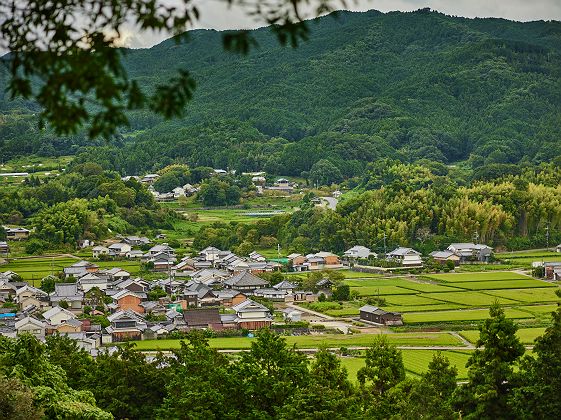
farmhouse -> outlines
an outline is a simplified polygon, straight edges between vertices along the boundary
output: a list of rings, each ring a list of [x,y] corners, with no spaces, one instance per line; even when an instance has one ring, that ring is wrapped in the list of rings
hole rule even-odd
[[[144,313],[144,309],[141,305],[142,299],[138,294],[125,289],[112,296],[115,302],[120,310],[125,311],[129,310],[138,313]]]
[[[80,310],[82,307],[82,303],[84,295],[82,291],[78,291],[78,283],[56,283],[54,292],[50,294],[50,299],[52,304],[57,304],[62,301],[66,301],[69,305],[69,309]]]
[[[117,342],[131,340],[141,340],[143,331],[147,328],[147,326],[143,318],[139,315],[132,311],[119,311],[107,317],[111,325],[106,328],[106,333],[103,337],[104,343]]]
[[[43,313],[43,318],[48,321],[50,325],[55,326],[59,325],[71,319],[75,319],[77,317],[73,313],[63,308],[57,306]]]
[[[411,248],[399,247],[387,254],[386,259],[400,264],[403,266],[422,266],[421,254],[417,251]]]
[[[446,250],[447,251],[434,251],[429,254],[434,260],[435,261],[444,264],[448,261],[452,261],[456,266],[459,265],[460,261],[460,257],[457,255],[450,251]]]
[[[108,248],[104,246],[98,245],[92,248],[92,257],[94,258],[98,258],[102,255],[108,255],[109,253],[109,248]]]
[[[25,240],[29,238],[30,232],[28,229],[22,228],[21,227],[11,228],[5,227],[6,238],[9,240],[17,241],[21,240]]]
[[[183,316],[188,330],[195,329],[201,329],[222,330],[222,324],[218,308],[214,307],[215,308],[208,308],[194,309],[188,310],[183,312]]]
[[[268,284],[268,282],[252,274],[247,271],[244,271],[224,281],[225,287],[229,289],[234,289],[240,291],[246,291],[251,292],[257,289],[265,288]]]
[[[271,326],[272,322],[272,319],[270,315],[269,309],[262,305],[249,299],[231,308],[236,311],[236,317],[235,322],[239,328],[253,330]]]
[[[367,321],[385,325],[403,325],[402,317],[400,313],[392,312],[388,312],[384,310],[374,306],[369,305],[365,305],[359,309],[360,313],[360,319]]]
[[[359,259],[367,259],[370,257],[377,258],[377,254],[373,252],[368,248],[363,246],[354,246],[346,251],[343,255],[349,261],[356,261]]]
[[[19,335],[27,333],[32,335],[39,339],[44,339],[45,336],[46,324],[32,317],[28,316],[20,320],[15,323],[15,328],[18,336]]]
[[[465,243],[453,243],[446,249],[452,252],[459,257],[461,263],[469,261],[488,262],[492,254],[492,248],[488,246],[483,244]]]
[[[130,244],[124,243],[117,243],[113,244],[108,247],[109,251],[109,255],[113,257],[126,257],[129,252],[130,252],[132,248]]]

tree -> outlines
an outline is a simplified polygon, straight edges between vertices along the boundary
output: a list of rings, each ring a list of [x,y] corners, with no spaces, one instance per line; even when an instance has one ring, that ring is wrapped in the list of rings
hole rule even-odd
[[[60,280],[56,277],[51,275],[44,277],[41,281],[40,289],[47,293],[53,293],[55,289],[55,284]]]
[[[4,419],[19,420],[39,420],[43,418],[44,414],[42,408],[34,406],[34,395],[31,389],[23,384],[18,379],[14,378],[9,379],[0,375],[0,417]]]
[[[8,60],[11,79],[7,87],[13,97],[34,98],[42,108],[41,119],[49,122],[59,134],[73,132],[83,124],[88,123],[90,137],[113,135],[118,126],[128,124],[127,110],[149,109],[168,118],[181,115],[188,101],[192,98],[195,82],[187,70],[182,69],[166,83],[160,84],[149,94],[141,89],[137,80],[130,79],[122,63],[124,51],[116,48],[122,40],[123,26],[127,21],[143,31],[163,31],[175,36],[177,42],[185,41],[187,37],[186,29],[196,24],[200,16],[199,8],[190,2],[168,7],[164,0],[133,0],[123,3],[104,0],[59,0],[54,3],[25,0],[11,0],[1,4],[0,12],[2,48],[10,50]],[[259,1],[251,3],[239,0],[231,0],[227,2],[270,24],[280,43],[294,46],[307,37],[307,25],[303,23],[302,0],[293,1],[281,0],[265,3]],[[223,37],[224,47],[228,50],[246,53],[259,43],[251,31],[227,32]],[[331,1],[318,1],[313,11],[314,17],[331,10]],[[35,84],[40,79],[43,83]]]
[[[389,344],[385,335],[381,335],[374,339],[372,346],[366,350],[366,354],[365,367],[361,368],[357,373],[357,377],[359,384],[362,397],[362,404],[368,418],[389,418],[393,416],[397,413],[398,407],[392,399],[393,394],[391,391],[401,382],[405,379],[405,371],[401,352],[394,346]]]
[[[506,318],[504,311],[496,302],[490,308],[490,316],[480,327],[480,336],[476,344],[477,348],[468,361],[468,382],[457,390],[455,397],[455,407],[463,413],[463,417],[467,419],[481,419],[514,418],[513,406],[509,403],[509,397],[513,391],[513,369],[515,364],[524,353],[524,348],[516,335],[517,327],[512,320]]]
[[[332,299],[338,301],[346,301],[350,300],[351,294],[350,287],[345,284],[341,284],[338,286],[333,290]]]
[[[280,419],[293,419],[297,418],[308,419],[346,419],[355,418],[359,411],[354,394],[354,389],[348,378],[347,370],[342,366],[337,356],[326,349],[319,349],[310,367],[310,382],[307,387],[291,396],[284,405],[279,415]]]
[[[557,308],[552,314],[552,325],[547,328],[542,336],[536,339],[533,351],[534,356],[525,356],[521,363],[520,373],[516,376],[520,387],[514,390],[514,394],[511,398],[515,411],[519,418],[561,418],[561,402],[558,397],[561,391],[561,367],[559,363],[561,356],[561,308]]]
[[[457,417],[452,408],[452,396],[457,386],[457,369],[450,365],[449,360],[439,352],[433,355],[433,358],[429,364],[427,372],[423,374],[420,380],[404,381],[400,387],[401,395],[397,396],[401,407],[399,411],[402,418],[449,419]]]
[[[117,348],[116,352],[109,354],[103,351],[95,360],[95,367],[87,379],[87,388],[94,394],[99,406],[110,412],[117,418],[153,419],[165,396],[165,388],[167,381],[167,371],[163,366],[163,361],[157,357],[152,361],[148,361],[145,355],[134,350],[134,344],[126,343]]]
[[[405,371],[401,352],[394,346],[389,343],[385,335],[380,335],[374,339],[372,346],[366,350],[366,355],[365,366],[358,371],[357,377],[362,390],[367,394],[375,398],[383,396],[387,391],[402,381],[405,377]]]
[[[174,357],[170,361],[170,368],[174,373],[171,379],[166,385],[166,397],[158,414],[160,419],[179,418],[186,418],[190,419],[201,418],[220,418],[233,419],[240,418],[239,406],[242,402],[239,393],[237,398],[232,398],[232,389],[240,389],[239,379],[232,374],[230,367],[229,360],[215,349],[210,348],[208,341],[201,332],[193,331],[188,334],[185,341],[181,341],[179,350],[173,350]]]
[[[344,179],[338,167],[328,160],[323,159],[316,162],[312,167],[309,174],[309,177],[314,184],[323,185],[329,185],[340,182]]]
[[[236,365],[236,376],[240,381],[239,386],[240,398],[246,405],[245,412],[253,412],[255,416],[259,418],[275,416],[282,408],[288,398],[306,388],[309,379],[307,359],[305,355],[287,347],[285,339],[267,329],[259,331],[256,339],[251,345],[250,351],[242,354],[239,361]]]

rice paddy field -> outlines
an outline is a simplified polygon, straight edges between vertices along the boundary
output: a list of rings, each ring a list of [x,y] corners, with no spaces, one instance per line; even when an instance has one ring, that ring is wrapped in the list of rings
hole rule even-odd
[[[13,271],[22,277],[24,281],[28,281],[35,286],[40,286],[41,279],[53,273],[55,274],[62,271],[65,268],[79,261],[79,259],[66,256],[57,256],[53,257],[21,258],[12,260],[7,264],[0,266],[0,271]],[[102,268],[108,268],[119,267],[133,274],[138,274],[141,268],[139,261],[126,261],[100,261],[95,263]]]
[[[523,344],[527,345],[531,345],[537,337],[542,336],[546,329],[541,327],[537,327],[535,328],[522,328],[517,331],[517,335]],[[459,334],[467,340],[474,344],[475,344],[479,337],[479,330],[468,330],[466,331],[460,331]]]
[[[402,350],[402,355],[404,364],[406,371],[409,376],[418,377],[427,371],[430,362],[435,352],[432,350]],[[458,379],[463,380],[467,379],[467,370],[465,366],[471,354],[470,351],[453,350],[440,352],[449,359],[451,365],[456,366],[458,373]],[[365,366],[365,359],[358,357],[341,357],[341,363],[347,370],[350,381],[357,381],[357,373],[359,369]]]
[[[495,301],[503,306],[509,318],[522,320],[526,323],[538,323],[547,321],[550,312],[554,310],[559,299],[555,293],[559,288],[558,284],[537,279],[517,272],[499,271],[453,273],[427,275],[420,277],[400,277],[348,278],[344,282],[364,300],[373,297],[383,299],[384,303],[380,305],[383,309],[403,313],[405,325],[422,325],[452,323],[458,324],[478,322],[488,317],[488,309]],[[323,311],[328,315],[338,317],[357,317],[359,305],[346,305],[340,308],[330,308]]]
[[[553,251],[541,250],[537,250],[535,251],[518,252],[510,253],[511,252],[495,254],[495,258],[503,262],[504,263],[508,262],[508,263],[527,267],[531,266],[532,262],[561,262],[561,254]]]
[[[348,335],[338,334],[311,335],[299,336],[291,336],[285,337],[288,345],[303,349],[310,348],[318,348],[322,346],[326,346],[331,348],[350,347],[367,347],[372,345],[374,338],[379,334],[365,334]],[[389,342],[398,346],[456,346],[460,347],[464,344],[454,335],[446,332],[414,332],[410,333],[394,333],[386,335]],[[209,339],[209,345],[214,348],[227,350],[248,349],[256,338],[240,337],[226,337],[224,338],[213,338]],[[137,349],[142,351],[157,350],[168,350],[180,348],[180,340],[164,340],[148,340],[135,342]]]

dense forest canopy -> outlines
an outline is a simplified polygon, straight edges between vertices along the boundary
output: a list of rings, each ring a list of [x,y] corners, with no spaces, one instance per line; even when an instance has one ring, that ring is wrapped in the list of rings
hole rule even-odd
[[[157,169],[176,161],[195,166],[229,167],[240,170],[263,170],[295,176],[310,171],[314,163],[326,158],[337,166],[344,178],[360,174],[369,162],[388,157],[410,162],[423,158],[448,164],[469,159],[473,167],[494,164],[511,164],[523,161],[549,161],[561,154],[561,22],[539,22],[521,23],[497,19],[465,19],[423,10],[411,13],[345,12],[316,19],[310,26],[310,39],[295,49],[280,47],[271,33],[263,28],[253,32],[261,46],[245,57],[223,51],[221,33],[213,30],[190,31],[187,42],[166,41],[150,49],[124,51],[124,63],[131,77],[138,78],[147,93],[173,74],[178,68],[188,67],[197,81],[197,90],[184,119],[165,121],[141,110],[130,114],[131,126],[92,155],[107,168],[128,174]],[[25,100],[8,101],[5,93],[0,93],[0,151],[6,158],[33,153],[52,155],[81,153],[89,142],[82,134],[62,139],[46,130],[38,134],[35,125],[36,104]],[[0,74],[0,83],[6,86],[6,73]]]

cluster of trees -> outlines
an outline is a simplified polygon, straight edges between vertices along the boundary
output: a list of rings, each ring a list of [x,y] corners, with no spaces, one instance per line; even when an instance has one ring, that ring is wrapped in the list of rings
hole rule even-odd
[[[443,165],[427,162],[404,164],[398,161],[386,160],[372,164],[362,177],[348,180],[347,185],[355,189],[338,206],[335,211],[315,207],[305,199],[298,212],[278,216],[249,225],[234,223],[205,226],[197,233],[194,244],[197,248],[212,245],[231,249],[242,243],[255,247],[264,239],[273,238],[287,250],[302,253],[324,250],[340,253],[357,243],[382,252],[385,237],[387,246],[413,246],[426,253],[447,246],[452,242],[479,241],[494,246],[503,246],[513,249],[546,246],[546,228],[549,228],[550,244],[561,240],[561,171],[555,163],[523,167],[517,175],[506,173],[493,180],[479,180],[466,177],[462,169],[449,169]]]
[[[30,253],[37,253],[52,247],[74,246],[79,239],[102,239],[108,236],[110,230],[116,233],[133,233],[141,229],[170,228],[178,216],[173,212],[159,207],[146,187],[133,179],[124,182],[116,172],[105,171],[99,164],[88,162],[74,165],[64,174],[56,178],[45,178],[31,177],[16,189],[0,189],[0,223],[25,224],[35,229],[32,238],[27,245]]]
[[[341,13],[336,21],[330,17],[318,18],[307,43],[294,50],[280,47],[266,27],[253,32],[262,48],[246,56],[234,56],[222,50],[221,34],[214,31],[193,31],[188,43],[164,42],[150,49],[129,51],[124,58],[125,69],[139,80],[142,90],[151,91],[175,75],[176,66],[187,56],[198,86],[187,116],[181,121],[166,121],[143,110],[128,112],[130,126],[105,145],[94,141],[95,152],[86,149],[86,136],[55,137],[50,130],[38,131],[31,115],[40,111],[34,102],[21,100],[10,102],[0,94],[0,111],[10,112],[0,126],[0,155],[8,158],[31,153],[49,155],[88,153],[106,169],[116,170],[123,174],[135,174],[158,169],[175,162],[241,171],[265,170],[270,173],[300,176],[310,174],[314,182],[331,182],[361,174],[367,163],[387,156],[409,162],[425,159],[447,163],[466,160],[475,168],[491,165],[511,165],[523,161],[549,161],[561,155],[559,116],[561,105],[561,69],[557,22],[519,23],[500,20],[469,20],[430,12],[380,14],[373,11],[365,13]],[[338,169],[326,178],[326,160]],[[7,73],[0,73],[0,79],[7,86]]]
[[[326,349],[320,349],[312,359],[288,346],[282,337],[267,330],[260,331],[250,349],[233,359],[211,348],[201,332],[191,332],[171,357],[160,355],[150,358],[134,350],[133,344],[123,344],[112,354],[102,353],[94,359],[66,337],[50,336],[44,345],[28,334],[13,340],[0,336],[0,407],[4,418],[57,418],[90,419],[128,418],[135,419],[173,418],[348,419],[417,418],[464,419],[499,418],[520,419],[561,418],[561,407],[558,396],[561,391],[559,359],[561,355],[561,308],[553,313],[553,323],[536,342],[532,356],[527,355],[516,334],[517,328],[498,305],[494,305],[487,320],[480,327],[480,337],[468,363],[468,381],[458,385],[457,371],[444,356],[436,352],[426,372],[419,379],[406,377],[401,352],[383,336],[376,338],[366,352],[365,365],[357,372],[357,383],[352,382],[337,356]]]

